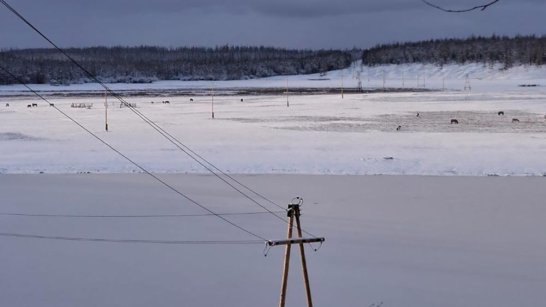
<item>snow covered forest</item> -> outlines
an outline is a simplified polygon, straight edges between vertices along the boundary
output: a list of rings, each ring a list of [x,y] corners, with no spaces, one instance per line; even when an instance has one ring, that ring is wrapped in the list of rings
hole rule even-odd
[[[120,83],[145,83],[161,80],[229,80],[248,79],[273,76],[320,73],[349,66],[354,57],[349,51],[329,50],[294,50],[265,47],[237,47],[227,46],[212,48],[169,48],[143,46],[139,47],[108,47],[74,48],[65,50],[92,73],[105,82]],[[61,54],[53,49],[23,49],[21,50],[5,50],[0,53],[0,61],[14,73],[24,79],[27,83],[38,84],[50,83],[55,84],[86,83],[90,81],[83,73]],[[0,74],[0,85],[18,83]]]
[[[501,64],[504,70],[519,65],[544,65],[546,61],[546,35],[541,37],[533,36],[518,36],[510,38],[505,36],[479,37],[472,37],[465,39],[443,39],[415,42],[380,45],[363,51],[357,49],[349,50],[305,50],[283,49],[268,47],[247,47],[227,46],[211,48],[196,47],[170,48],[145,46],[135,47],[107,47],[71,48],[65,50],[93,74],[103,81],[111,83],[148,83],[160,80],[181,80],[185,81],[206,80],[233,80],[252,79],[275,76],[314,74],[345,68],[361,56],[363,65],[372,66],[387,64],[409,64],[414,63],[434,65],[480,63],[487,65]],[[70,84],[91,82],[86,75],[55,49],[20,49],[0,51],[0,60],[3,65],[28,83],[37,84]],[[0,84],[13,84],[18,82],[0,74]]]
[[[385,64],[396,64],[421,63],[442,65],[447,64],[454,64],[477,63],[491,64],[501,63],[507,69],[516,65],[546,65],[546,35],[539,37],[533,35],[511,37],[494,35],[490,37],[483,37],[475,36],[465,39],[441,39],[407,43],[399,43],[380,45],[364,51],[362,56],[363,64],[371,66]]]

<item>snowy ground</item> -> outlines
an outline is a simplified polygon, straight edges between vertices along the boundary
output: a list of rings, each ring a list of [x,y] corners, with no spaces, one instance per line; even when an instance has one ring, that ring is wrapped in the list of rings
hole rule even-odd
[[[304,197],[302,222],[308,232],[327,237],[324,246],[316,253],[308,248],[308,261],[315,306],[370,306],[383,302],[382,306],[433,307],[455,307],[466,306],[487,307],[540,306],[546,299],[546,241],[544,237],[546,182],[543,177],[469,177],[248,175],[237,177],[282,205],[298,194]],[[39,306],[47,307],[138,306],[234,306],[241,307],[274,306],[278,298],[283,248],[273,248],[264,259],[262,245],[196,246],[61,241],[5,237],[0,235],[0,305],[14,307]],[[112,215],[191,214],[204,212],[145,176],[132,174],[45,175],[0,175],[0,233],[116,239],[185,240],[236,240],[253,238],[214,217],[112,218],[81,218],[14,216],[8,213],[27,214]],[[228,189],[212,176],[192,175],[161,175],[165,180],[217,212],[236,212],[259,211],[257,207]],[[267,238],[283,238],[286,225],[267,214],[227,217]],[[297,253],[293,253],[287,306],[305,306]]]
[[[140,111],[209,160],[230,173],[349,174],[484,175],[521,175],[543,176],[546,172],[546,78],[522,80],[516,72],[506,77],[472,80],[472,91],[463,91],[466,79],[438,80],[438,72],[425,81],[434,92],[380,93],[336,95],[288,95],[290,106],[286,106],[287,97],[282,95],[232,96],[215,96],[214,101],[215,120],[211,119],[211,96],[164,96],[127,97],[127,101],[136,103]],[[2,86],[0,101],[0,173],[121,173],[138,171],[135,167],[122,160],[42,101],[14,94]],[[104,100],[101,96],[67,97],[49,96],[51,102],[131,157],[154,172],[173,173],[201,173],[206,172],[165,140],[126,108],[121,109],[110,97],[109,118],[110,133],[104,132]],[[254,83],[269,89],[271,81],[281,87],[284,80],[267,79],[217,83],[218,90],[229,88],[236,82],[242,87]],[[93,109],[73,109],[71,103],[93,103]],[[301,87],[310,81],[299,75],[293,83]],[[331,72],[330,86],[341,72]],[[458,119],[459,125],[450,125],[451,119]],[[521,84],[536,84],[536,87],[520,87]],[[37,108],[26,108],[33,103],[39,104]],[[345,84],[357,82],[349,77]],[[505,116],[498,116],[497,111],[504,111]],[[168,106],[158,102],[169,100]],[[520,122],[511,123],[515,117]],[[531,76],[540,77],[538,72]]]
[[[361,66],[359,60],[347,69],[332,71],[324,74],[281,76],[260,79],[221,81],[162,81],[146,84],[107,84],[110,88],[117,91],[138,93],[158,91],[194,91],[200,93],[204,91],[228,89],[235,90],[242,89],[287,88],[337,88],[343,86],[347,88],[357,88],[359,79],[363,88],[390,88],[451,89],[462,90],[467,84],[479,91],[512,91],[513,87],[522,84],[534,84],[546,86],[546,66],[517,66],[506,70],[500,65],[486,65],[475,63],[463,65],[449,65],[439,66],[427,64],[382,65],[371,67]],[[103,88],[96,84],[76,84],[67,86],[33,85],[33,89],[46,93],[67,95],[67,93],[78,94],[94,92],[103,93]],[[15,84],[7,86],[0,86],[0,92],[1,96],[28,94],[28,90],[21,85]]]

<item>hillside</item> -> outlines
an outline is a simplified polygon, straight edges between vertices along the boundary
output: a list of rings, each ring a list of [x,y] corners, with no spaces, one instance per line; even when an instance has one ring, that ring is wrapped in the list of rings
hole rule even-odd
[[[249,79],[281,75],[290,75],[320,73],[349,66],[352,60],[351,52],[336,50],[293,50],[262,47],[232,47],[228,46],[213,48],[166,48],[141,46],[143,47],[109,47],[73,48],[65,50],[92,73],[105,82],[120,83],[147,83],[159,80],[230,80]],[[36,84],[65,84],[90,82],[87,76],[76,67],[65,57],[54,49],[24,49],[22,50],[7,50],[0,53],[0,61],[2,65],[29,83]],[[12,84],[16,82],[0,74],[0,84]]]
[[[407,64],[416,63],[441,65],[452,64],[482,63],[487,64],[502,64],[504,69],[519,65],[544,65],[546,61],[546,36],[539,37],[533,36],[517,36],[512,38],[504,36],[493,36],[488,38],[482,37],[473,37],[466,39],[444,39],[405,43],[399,43],[380,45],[364,51],[362,55],[362,60],[364,65],[372,66],[384,64]]]

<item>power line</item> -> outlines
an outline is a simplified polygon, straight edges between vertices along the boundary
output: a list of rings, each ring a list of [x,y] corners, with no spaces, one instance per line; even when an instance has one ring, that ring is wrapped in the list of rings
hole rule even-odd
[[[48,103],[52,107],[68,119],[99,141],[116,153],[145,173],[166,187],[185,199],[204,210],[236,228],[237,228],[246,233],[257,238],[267,241],[265,238],[239,225],[220,215],[181,192],[174,187],[152,173],[132,159],[125,155],[117,149],[81,124],[73,118],[58,108],[58,107],[51,103],[44,97],[31,88],[19,78],[0,65],[0,69],[17,81],[41,99]],[[1,0],[1,3],[5,1]]]
[[[56,44],[30,22],[9,4],[4,0],[0,0],[3,5],[31,28],[68,59],[94,81],[100,85],[110,94],[121,102],[125,106],[143,120],[166,139],[212,174],[249,200],[283,221],[286,222],[286,220],[272,212],[267,208],[223,178],[211,169],[212,167],[247,190],[274,205],[281,209],[285,209],[279,205],[230,176],[218,168],[184,144],[178,139],[166,131],[141,112],[137,110],[118,94],[111,89],[65,51]],[[208,167],[206,164],[212,166]]]
[[[179,194],[191,202],[201,207],[201,205],[196,202],[177,190],[173,187],[154,175],[149,171],[145,169],[134,161],[126,156],[78,122],[73,118],[61,110],[40,94],[29,86],[22,80],[9,71],[0,64],[0,69],[9,76],[18,82],[35,95],[47,103],[64,116],[73,122],[85,131],[122,157],[140,169],[145,173],[149,175],[176,193]],[[212,173],[252,201],[257,204],[268,213],[271,214],[280,220],[287,223],[285,219],[278,215],[280,212],[275,212],[270,210],[257,202],[246,194],[227,182],[217,174],[211,171]],[[232,223],[221,217],[226,214],[220,215],[209,210],[210,215],[216,216],[226,221],[236,227],[239,228]],[[315,235],[305,230],[301,230],[305,233],[314,237]],[[223,173],[227,176],[237,182],[237,180],[227,174]],[[240,229],[250,234],[252,233],[246,230]],[[211,163],[207,162],[217,169],[219,169]],[[179,141],[182,146],[186,146]],[[266,240],[265,238],[261,237],[259,238]],[[255,194],[260,195],[259,193],[255,192]],[[205,165],[204,168],[209,169]],[[267,199],[263,195],[262,198]],[[277,207],[282,208],[278,204]],[[126,103],[129,107],[130,104]],[[189,147],[188,149],[193,152]],[[0,0],[1,3],[4,0]],[[135,110],[131,107],[132,110]]]
[[[478,10],[484,11],[485,10],[489,7],[500,1],[501,0],[493,0],[486,4],[474,6],[474,7],[463,9],[447,9],[437,5],[425,0],[422,0],[425,4],[432,7],[445,12],[452,13],[463,13]]]
[[[90,215],[68,214],[47,214],[25,213],[0,212],[0,216],[32,217],[59,218],[110,218],[114,219],[121,218],[136,218],[134,219],[143,218],[171,218],[194,217],[205,217],[228,216],[238,216],[253,215],[270,214],[267,212],[251,212],[229,213],[203,214],[161,214],[139,215]]]
[[[204,240],[155,240],[133,239],[114,239],[100,238],[80,237],[50,236],[29,234],[9,233],[0,233],[0,237],[22,238],[33,239],[55,240],[66,241],[93,242],[108,243],[130,243],[134,244],[138,243],[143,244],[152,244],[175,245],[238,245],[261,244],[265,243],[261,240],[210,240],[212,241]]]
[[[68,59],[94,81],[100,85],[110,94],[145,122],[176,147],[216,177],[253,203],[270,213],[273,216],[285,223],[289,223],[286,219],[277,214],[266,207],[247,194],[214,171],[215,170],[253,194],[281,209],[286,210],[286,209],[237,180],[217,167],[212,163],[194,151],[178,139],[157,124],[129,103],[122,97],[111,89],[77,61],[64,50],[57,45],[16,10],[5,0],[0,0],[3,5],[37,33]],[[304,234],[313,235],[308,232],[303,230]]]

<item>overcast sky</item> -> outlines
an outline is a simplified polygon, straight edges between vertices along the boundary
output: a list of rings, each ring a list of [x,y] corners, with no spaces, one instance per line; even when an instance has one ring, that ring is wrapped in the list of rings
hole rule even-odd
[[[472,35],[485,35],[546,34],[546,0],[502,0],[485,11],[477,11],[461,14],[445,13],[424,5],[420,0],[6,0],[16,9],[63,47],[130,45],[156,45],[170,47],[189,46],[244,45],[262,45],[292,48],[335,48],[370,47],[379,43],[449,37],[466,37]],[[0,48],[49,47],[44,41],[0,4]],[[490,0],[429,0],[439,5],[455,9],[469,7],[485,3]]]

